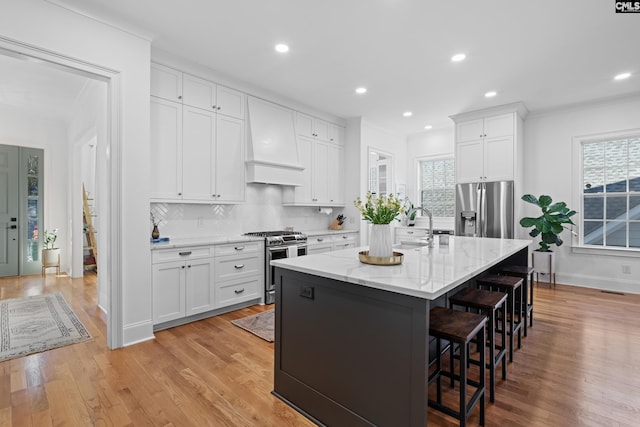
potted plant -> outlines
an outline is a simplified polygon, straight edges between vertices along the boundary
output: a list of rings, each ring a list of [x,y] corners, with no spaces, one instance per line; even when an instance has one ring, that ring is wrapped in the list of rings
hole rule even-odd
[[[537,217],[525,217],[520,220],[520,225],[526,228],[534,227],[528,235],[535,237],[540,236],[539,248],[533,251],[533,267],[538,274],[549,274],[549,279],[555,276],[555,255],[552,249],[552,245],[561,246],[563,242],[559,235],[565,230],[567,224],[574,225],[571,218],[577,212],[568,208],[565,202],[557,202],[552,204],[552,198],[547,195],[542,195],[538,198],[530,194],[526,194],[521,197],[524,201],[538,206],[541,210],[541,215]]]
[[[54,246],[57,239],[58,229],[48,230],[45,229],[43,239],[44,246],[42,250],[42,259],[43,267],[55,266],[59,267],[60,261],[60,249]]]
[[[358,197],[354,203],[360,212],[363,219],[368,221],[372,224],[369,242],[369,256],[376,257],[391,257],[393,254],[393,242],[390,224],[393,220],[398,220],[398,214],[404,214],[406,210],[404,202],[393,195],[374,197],[369,191],[364,202]]]

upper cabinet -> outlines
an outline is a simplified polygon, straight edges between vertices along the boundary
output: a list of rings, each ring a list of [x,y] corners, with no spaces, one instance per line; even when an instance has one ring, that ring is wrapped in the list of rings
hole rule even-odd
[[[502,107],[458,115],[451,118],[456,122],[455,133],[456,146],[455,150],[456,170],[456,181],[460,183],[486,181],[516,180],[521,173],[522,141],[522,117],[525,107],[518,103]]]
[[[297,112],[296,117],[296,133],[301,136],[341,145],[344,145],[344,127],[336,125],[303,113]]]
[[[151,63],[151,95],[157,97],[194,107],[241,119],[245,118],[246,95],[242,92],[164,66]]]
[[[152,201],[203,203],[236,203],[244,201],[245,191],[245,169],[244,164],[245,136],[244,112],[245,94],[156,64],[152,64],[151,131],[151,197]]]

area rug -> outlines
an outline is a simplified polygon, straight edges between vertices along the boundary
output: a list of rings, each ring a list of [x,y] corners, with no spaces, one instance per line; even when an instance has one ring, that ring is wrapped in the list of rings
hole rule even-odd
[[[14,358],[88,340],[92,337],[67,303],[61,293],[54,293],[15,299],[0,300],[0,362]]]
[[[274,327],[275,319],[274,308],[254,315],[230,321],[235,325],[269,342],[274,342]]]

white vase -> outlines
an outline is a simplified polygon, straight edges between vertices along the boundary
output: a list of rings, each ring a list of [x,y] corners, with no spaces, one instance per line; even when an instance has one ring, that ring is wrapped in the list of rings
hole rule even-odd
[[[393,243],[390,224],[372,224],[370,232],[369,247],[369,256],[378,257],[393,257]]]

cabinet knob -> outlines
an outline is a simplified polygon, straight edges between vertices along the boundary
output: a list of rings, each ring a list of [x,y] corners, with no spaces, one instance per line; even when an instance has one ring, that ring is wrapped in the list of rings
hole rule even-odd
[[[191,265],[186,266],[189,268],[191,268]]]
[[[185,269],[185,266],[184,265],[180,268]]]
[[[180,192],[179,191],[178,196],[182,196],[182,193]]]
[[[220,110],[222,108],[219,106],[218,105],[217,110]]]
[[[216,107],[218,106],[214,105],[212,107],[213,110],[216,110]]]
[[[181,100],[182,98],[182,97],[180,94],[177,98]]]

